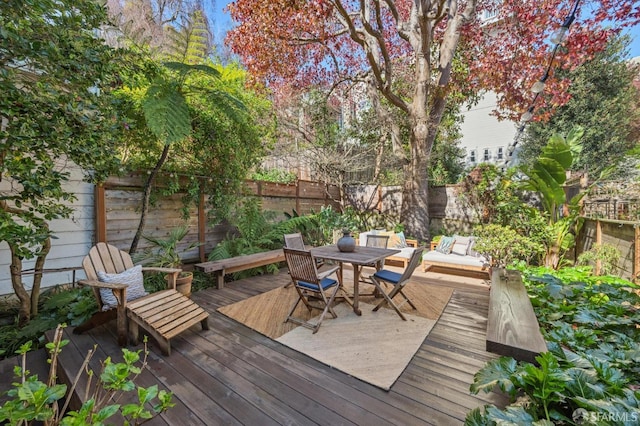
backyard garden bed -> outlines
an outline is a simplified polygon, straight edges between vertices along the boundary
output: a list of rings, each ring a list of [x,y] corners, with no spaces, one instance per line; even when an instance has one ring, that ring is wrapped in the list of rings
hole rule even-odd
[[[498,388],[510,396],[512,403],[503,410],[490,406],[472,411],[467,418],[466,425],[493,425],[498,419],[520,425],[545,424],[599,424],[618,425],[637,424],[640,419],[640,298],[640,291],[636,285],[616,277],[592,277],[587,268],[579,269],[567,268],[554,272],[538,269],[525,275],[525,281],[549,351],[536,357],[536,365],[529,363],[519,363],[513,358],[505,357],[492,361],[476,374],[472,392],[489,391]]]

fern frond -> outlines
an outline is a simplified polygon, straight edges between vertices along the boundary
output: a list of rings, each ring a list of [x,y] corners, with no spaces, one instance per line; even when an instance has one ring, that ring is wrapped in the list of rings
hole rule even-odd
[[[191,120],[187,104],[183,94],[171,83],[163,80],[154,82],[147,90],[142,101],[142,107],[147,125],[152,133],[160,140],[167,144],[182,140],[191,134]]]
[[[221,74],[218,70],[214,68],[207,65],[199,64],[192,65],[180,62],[169,61],[163,63],[164,66],[173,71],[178,72],[181,76],[185,76],[192,72],[198,71],[206,74],[214,78],[219,79]]]

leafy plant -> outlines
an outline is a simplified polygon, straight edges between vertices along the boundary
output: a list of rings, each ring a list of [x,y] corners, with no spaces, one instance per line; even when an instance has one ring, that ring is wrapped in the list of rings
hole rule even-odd
[[[115,116],[110,89],[118,84],[118,71],[131,65],[126,49],[111,49],[98,34],[108,22],[106,8],[94,1],[82,0],[53,0],[25,1],[8,0],[0,2],[0,57],[0,123],[0,173],[3,183],[3,191],[0,201],[0,241],[8,244],[12,286],[20,302],[19,322],[22,326],[37,315],[42,274],[36,273],[31,285],[27,286],[22,280],[23,260],[33,259],[36,272],[41,272],[50,249],[53,232],[48,225],[52,220],[72,217],[70,205],[77,197],[67,184],[72,177],[67,164],[72,162],[87,171],[85,177],[92,182],[101,180],[118,167],[113,151],[113,128]]]
[[[590,265],[594,266],[597,262],[600,262],[600,271],[599,275],[610,275],[618,269],[618,265],[621,255],[620,250],[609,244],[596,244],[588,250],[582,253],[578,256],[577,263],[579,265]]]
[[[262,181],[288,184],[293,183],[297,180],[297,176],[293,173],[289,171],[281,169],[273,169],[265,170],[260,168],[251,174],[250,179],[258,181]]]
[[[473,231],[477,238],[476,242],[473,249],[490,259],[493,265],[501,267],[506,267],[510,265],[515,261],[522,260],[529,263],[534,259],[544,253],[544,246],[540,243],[533,239],[518,233],[510,227],[493,224],[476,226]]]
[[[19,348],[18,354],[22,357],[22,366],[13,369],[18,381],[13,383],[13,388],[6,393],[11,398],[0,407],[0,420],[13,425],[43,422],[48,425],[74,425],[103,424],[114,415],[119,414],[125,419],[126,424],[139,424],[168,409],[173,406],[171,393],[161,390],[155,385],[145,388],[134,385],[136,378],[146,366],[147,349],[145,344],[145,355],[140,367],[136,366],[140,359],[140,351],[134,352],[122,348],[123,362],[115,362],[109,357],[102,364],[102,369],[93,384],[94,374],[87,367],[95,351],[89,351],[79,369],[80,373],[76,377],[68,393],[66,384],[56,384],[59,353],[68,342],[62,339],[62,326],[58,326],[55,332],[54,341],[46,345],[50,355],[50,372],[46,383],[39,380],[37,376],[30,375],[26,365],[26,353],[31,349],[31,341]],[[69,403],[83,371],[88,374],[88,396],[78,411],[67,411]],[[127,392],[137,392],[137,401],[124,404],[118,402]]]
[[[317,227],[317,222],[314,215],[302,216],[288,216],[287,220],[279,221],[273,220],[273,212],[267,212],[262,210],[260,201],[256,198],[246,197],[239,205],[235,214],[230,217],[231,224],[236,227],[237,232],[229,235],[209,253],[208,260],[217,260],[282,248],[283,244],[283,235]],[[273,264],[262,267],[233,273],[233,279],[239,279],[263,273],[275,273],[278,269],[278,265]]]
[[[574,245],[574,227],[581,225],[578,202],[585,193],[578,194],[571,200],[567,199],[564,186],[567,177],[567,173],[580,154],[582,147],[580,142],[585,130],[577,126],[569,132],[566,138],[558,134],[552,135],[538,158],[531,166],[527,165],[520,166],[520,171],[526,176],[520,183],[520,188],[527,191],[532,191],[538,194],[544,212],[548,220],[550,236],[547,241],[545,260],[545,265],[556,269],[561,265],[561,261],[565,252]],[[564,205],[569,209],[569,215],[563,213]]]
[[[0,356],[15,353],[20,347],[28,342],[32,342],[35,347],[39,347],[43,342],[44,332],[55,328],[59,323],[65,323],[76,326],[85,322],[98,308],[91,289],[87,287],[81,288],[52,288],[42,293],[39,313],[25,326],[19,327],[17,323],[4,326],[0,328]]]
[[[635,424],[640,418],[640,342],[640,330],[636,325],[640,320],[640,291],[634,284],[616,277],[594,277],[589,274],[589,268],[566,268],[556,271],[546,268],[530,269],[524,278],[549,351],[536,358],[537,364],[521,363],[505,356],[490,362],[476,374],[470,390],[474,393],[498,388],[509,395],[512,403],[502,410],[492,405],[470,412],[466,420],[466,425],[487,425],[508,421],[517,425],[550,424],[571,424],[573,414],[580,408],[591,419],[602,419],[604,424]]]
[[[179,248],[179,243],[187,236],[189,229],[186,224],[171,229],[168,235],[164,238],[147,235],[143,235],[144,239],[153,245],[142,253],[134,255],[137,262],[141,262],[151,266],[171,268],[180,268],[183,263],[182,255],[187,252],[201,245],[199,242],[192,242],[183,248]]]

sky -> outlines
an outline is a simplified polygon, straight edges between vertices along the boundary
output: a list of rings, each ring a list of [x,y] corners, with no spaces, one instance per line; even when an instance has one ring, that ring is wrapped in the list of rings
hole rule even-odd
[[[224,11],[227,4],[232,2],[227,0],[213,0],[213,19],[215,20],[214,35],[216,43],[222,44],[227,30],[231,28],[232,24],[230,15]],[[640,57],[640,25],[636,25],[636,26],[626,31],[633,39],[629,47],[629,58]]]

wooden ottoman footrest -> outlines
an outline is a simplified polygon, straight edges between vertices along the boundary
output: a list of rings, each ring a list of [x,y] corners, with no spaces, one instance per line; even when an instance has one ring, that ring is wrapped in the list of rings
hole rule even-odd
[[[170,355],[170,339],[194,325],[200,321],[203,330],[208,330],[208,313],[193,301],[175,290],[164,290],[127,303],[127,315],[129,319],[129,328],[130,338],[133,344],[138,344],[139,326],[149,333],[158,343],[164,354]]]

